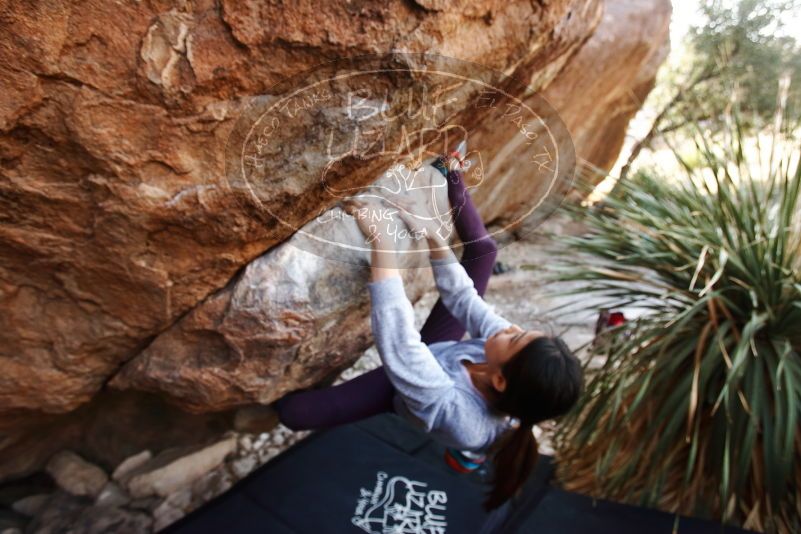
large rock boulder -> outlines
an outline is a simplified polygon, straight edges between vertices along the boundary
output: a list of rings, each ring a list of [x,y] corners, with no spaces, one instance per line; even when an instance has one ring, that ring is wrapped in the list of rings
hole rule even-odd
[[[457,55],[502,71],[536,59],[546,65],[558,58],[544,56],[548,39],[571,8],[589,3],[585,0],[560,0],[544,6],[529,2],[487,2],[469,7],[441,9],[396,0],[374,5],[345,2],[275,5],[212,1],[117,5],[99,1],[3,5],[1,58],[4,87],[11,88],[2,108],[0,158],[3,162],[0,239],[0,350],[1,410],[68,411],[89,400],[120,365],[136,355],[158,333],[226,283],[244,265],[291,234],[290,227],[278,223],[226,184],[223,148],[248,95],[270,95],[275,83],[334,57],[400,49]],[[271,168],[297,172],[294,187],[272,197],[271,210],[285,221],[300,226],[328,202],[313,169],[299,169],[295,150],[272,158]],[[364,165],[354,162],[339,169],[350,187],[366,186],[380,173],[382,161]],[[306,128],[299,128],[286,142],[302,150]],[[574,38],[574,47],[593,30],[589,24]]]
[[[25,436],[36,437],[54,426],[75,442],[84,426],[59,423],[57,415],[87,404],[110,380],[114,386],[155,392],[194,412],[231,408],[247,402],[268,402],[288,390],[311,383],[347,365],[370,343],[364,265],[337,266],[294,246],[278,245],[338,201],[318,178],[327,162],[306,156],[305,147],[324,129],[338,142],[347,138],[347,120],[339,110],[320,112],[281,130],[281,142],[259,162],[264,180],[254,185],[231,175],[225,149],[242,115],[284,96],[291,86],[284,82],[323,62],[349,56],[397,51],[439,53],[482,65],[486,83],[499,83],[509,74],[519,82],[507,85],[512,97],[528,99],[527,89],[564,88],[551,95],[577,143],[578,158],[608,167],[635,105],[625,101],[626,95],[647,93],[664,49],[670,12],[668,0],[586,0],[445,2],[300,2],[283,6],[223,0],[111,4],[107,2],[0,3],[0,77],[6,90],[0,104],[0,429],[2,446],[14,449],[0,464],[0,477],[27,472],[52,453],[58,439],[37,445],[25,458]],[[538,184],[528,184],[521,195],[515,176],[514,138],[480,131],[481,115],[469,110],[480,94],[468,84],[438,85],[452,96],[443,112],[471,134],[471,143],[492,154],[485,182],[475,198],[489,223],[535,202]],[[340,157],[328,183],[354,191],[371,184],[394,160],[389,155],[370,158]],[[414,86],[413,76],[376,75],[373,90],[399,91]],[[423,273],[408,279],[413,299],[425,281]],[[333,62],[324,74],[330,80],[341,68]],[[418,119],[408,119],[409,129],[422,127]]]
[[[369,275],[368,250],[329,250],[311,237],[338,243],[362,243],[361,234],[354,219],[337,207],[324,214],[328,223],[316,217],[291,238],[250,263],[233,283],[212,295],[152,342],[145,350],[126,364],[109,383],[112,387],[144,390],[156,393],[191,411],[223,410],[251,403],[268,403],[293,390],[310,386],[351,364],[371,343],[368,296],[365,285]],[[414,268],[426,260],[425,241],[399,240],[398,245],[409,266],[402,271],[409,298],[414,302],[433,281],[429,270]],[[447,185],[442,174],[429,165],[416,175],[416,189],[403,196],[425,200],[427,191],[432,191],[441,213],[448,211]],[[384,176],[364,191],[382,189],[390,184],[393,176]],[[453,242],[452,219],[449,215],[446,222],[451,224],[449,239]],[[384,193],[381,200],[389,200],[393,197]],[[422,252],[413,259],[414,249]]]

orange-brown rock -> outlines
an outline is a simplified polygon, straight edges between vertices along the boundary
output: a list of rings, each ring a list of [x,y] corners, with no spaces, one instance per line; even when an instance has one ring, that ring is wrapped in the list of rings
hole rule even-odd
[[[347,335],[314,337],[319,317],[307,309],[279,319],[299,326],[291,336],[249,333],[253,339],[237,355],[254,361],[232,361],[213,325],[228,302],[223,287],[237,283],[239,271],[336,201],[319,183],[320,161],[303,157],[306,144],[324,127],[336,131],[342,115],[321,113],[282,132],[282,141],[266,159],[263,171],[272,180],[246,186],[226,173],[226,145],[239,117],[260,94],[269,101],[280,98],[288,86],[274,85],[325,61],[361,54],[395,51],[435,53],[467,60],[515,77],[535,89],[564,87],[553,99],[578,142],[578,157],[608,166],[631,113],[626,94],[646,94],[659,61],[669,17],[665,0],[586,0],[443,2],[420,1],[263,3],[226,1],[113,3],[98,1],[81,2],[0,3],[0,75],[5,93],[0,98],[0,433],[21,455],[24,432],[41,436],[57,416],[87,403],[125,366],[116,383],[162,392],[171,386],[154,382],[141,363],[151,349],[182,332],[175,356],[203,362],[203,382],[213,384],[216,368],[225,376],[215,386],[172,398],[199,412],[272,397],[348,364],[369,342],[365,294],[354,289],[328,317],[338,316]],[[515,170],[513,158],[494,158],[507,163],[475,198],[489,220],[520,206],[521,194],[508,178]],[[343,157],[331,178],[338,187],[360,188],[372,183],[391,161],[389,156],[366,161]],[[475,91],[455,87],[447,115],[475,133],[473,144],[481,142],[480,115],[462,112],[478,97]],[[229,379],[234,365],[247,365],[250,378],[262,375],[266,392],[245,394]],[[0,477],[31,470],[37,459],[6,457],[0,463]],[[378,76],[375,87],[393,89],[414,85],[407,77]],[[487,136],[483,151],[510,152],[510,139]],[[272,343],[283,356],[256,353]],[[304,349],[284,379],[285,363]],[[181,387],[191,389],[193,377],[187,372]],[[592,35],[599,22],[604,33]]]
[[[604,4],[603,16],[594,32],[575,54],[571,56],[554,80],[542,90],[542,95],[555,110],[570,132],[570,141],[576,149],[578,174],[585,180],[598,184],[604,173],[612,168],[621,150],[629,122],[640,108],[654,85],[656,73],[669,52],[669,26],[672,8],[670,0],[607,0]],[[474,197],[485,218],[497,222],[516,219],[527,204],[526,198],[517,206],[511,203],[507,192],[527,188],[526,177],[514,157],[496,157],[499,152],[513,155],[522,152],[525,140],[520,137],[500,138],[495,130],[480,127],[472,134],[472,142],[485,148],[492,163],[487,172],[495,182],[493,187],[479,189]],[[572,17],[595,18],[595,10],[585,8],[573,12]]]
[[[270,94],[272,84],[332,57],[401,48],[453,54],[505,71],[541,53],[547,38],[577,1],[496,3],[438,11],[398,0],[384,3],[312,2],[283,6],[213,1],[116,5],[105,2],[44,3],[33,6],[7,2],[3,7],[1,61],[10,96],[3,96],[0,158],[2,162],[0,248],[0,348],[0,407],[65,412],[90,399],[117,367],[135,355],[157,334],[230,279],[239,268],[292,233],[242,200],[224,184],[224,145],[247,95]],[[326,198],[314,180],[298,176],[298,189],[274,199],[274,208],[286,221],[301,223],[317,212]],[[381,163],[342,169],[350,186],[364,185],[377,176]]]
[[[295,244],[303,236],[297,235],[250,263],[234,284],[216,293],[157,339],[115,376],[110,385],[156,392],[186,408],[199,411],[220,410],[250,402],[269,403],[287,392],[314,384],[332,370],[348,364],[369,342],[369,328],[363,301],[365,273],[351,264],[324,259]],[[655,70],[665,57],[670,4],[665,0],[660,5],[649,2],[610,5],[601,26],[546,90],[562,116],[571,122],[579,153],[602,167],[611,167],[618,152],[630,115],[639,109],[638,98],[625,88],[649,92]],[[525,137],[499,137],[506,129],[479,127],[470,141],[500,165],[508,165],[508,173],[488,171],[488,181],[472,192],[485,212],[514,217],[514,199],[508,190],[530,188],[531,175],[522,171],[522,165],[493,159],[493,152],[512,149],[523,154]],[[660,15],[639,26],[637,31],[621,31],[615,20],[639,20],[646,6],[661,8]],[[413,299],[431,278],[416,270],[409,270],[405,284]],[[650,77],[626,67],[630,57],[636,57],[636,64],[649,66]],[[614,54],[603,44],[612,40],[619,44]],[[568,97],[577,94],[594,95],[586,100]],[[595,65],[600,57],[608,75]],[[533,201],[534,194],[520,202],[524,206]],[[589,122],[594,126],[585,130],[582,123]],[[534,106],[536,97],[527,99]],[[517,183],[504,184],[506,178]]]
[[[303,230],[250,263],[234,282],[211,296],[159,336],[141,353],[126,364],[110,383],[112,387],[150,391],[192,411],[224,410],[251,403],[266,404],[293,390],[310,386],[328,376],[332,371],[346,367],[371,344],[368,298],[365,285],[369,274],[367,251],[329,250],[308,235],[357,245],[363,241],[354,219],[344,217],[341,209],[336,207],[322,215],[334,217],[323,223],[321,216],[304,226]],[[408,296],[415,301],[426,286],[433,283],[430,270],[415,267],[428,264],[425,240],[398,239],[396,247],[404,252],[421,251],[418,256],[408,255],[402,271]],[[432,167],[424,167],[425,171],[416,176],[416,189],[396,196],[426,200],[425,187],[432,187],[441,212],[449,209],[444,177]],[[383,200],[395,198],[388,192],[393,177],[385,175],[366,191],[381,190]],[[448,235],[450,242],[456,239],[452,230]]]

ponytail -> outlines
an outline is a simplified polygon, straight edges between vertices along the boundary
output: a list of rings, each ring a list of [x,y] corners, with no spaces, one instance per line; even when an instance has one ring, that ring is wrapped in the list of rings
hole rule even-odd
[[[498,507],[518,492],[533,470],[538,458],[537,442],[533,434],[533,424],[556,417],[568,412],[576,402],[583,388],[583,375],[580,362],[560,338],[541,336],[533,340],[504,364],[502,370],[506,383],[505,389],[498,392],[493,407],[500,412],[516,417],[520,422],[518,426],[500,437],[490,450],[495,468],[492,487],[484,503],[485,509],[489,511]]]
[[[493,455],[494,473],[492,487],[484,503],[484,508],[488,511],[496,508],[515,495],[525,482],[536,464],[538,457],[538,447],[530,424],[520,423],[518,427],[510,431],[498,441]]]

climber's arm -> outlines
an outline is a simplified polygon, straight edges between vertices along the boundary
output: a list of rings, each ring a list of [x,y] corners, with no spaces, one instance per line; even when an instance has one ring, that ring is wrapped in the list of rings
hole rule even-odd
[[[436,284],[443,303],[453,317],[457,319],[473,338],[488,337],[497,331],[509,327],[512,323],[495,313],[490,305],[488,305],[478,293],[472,280],[454,254],[447,242],[439,233],[432,223],[424,218],[410,216],[411,213],[426,213],[425,208],[410,204],[402,204],[406,209],[399,214],[412,231],[424,233],[427,237],[430,258]]]
[[[371,281],[379,281],[399,275],[396,262],[395,245],[393,237],[386,233],[386,224],[372,224],[370,218],[370,211],[377,208],[369,206],[364,202],[356,198],[350,198],[342,201],[341,205],[344,211],[354,217],[358,227],[364,237],[364,243],[371,247]]]
[[[389,379],[412,413],[425,421],[434,417],[454,385],[452,380],[442,368],[425,343],[421,342],[421,336],[415,327],[413,308],[405,293],[402,278],[398,274],[367,283],[371,299],[371,325],[375,342]]]
[[[373,245],[371,253],[371,281],[376,282],[395,277],[401,278],[396,262],[396,255],[394,249],[386,236],[382,236],[384,239],[376,239]]]
[[[447,248],[443,251],[434,251],[432,247],[431,263],[437,288],[443,303],[450,313],[460,322],[473,338],[481,337],[485,338],[490,336],[497,331],[506,328],[513,323],[495,313],[493,309],[478,293],[472,280],[451,250]]]
[[[403,281],[397,268],[394,240],[381,225],[371,224],[366,212],[364,203],[356,199],[342,201],[346,211],[353,215],[367,242],[372,247],[371,260],[371,281],[367,283],[371,299],[371,326],[375,342],[389,379],[411,412],[423,420],[429,421],[435,416],[453,388],[453,382],[424,343],[415,327],[413,308],[405,293]]]

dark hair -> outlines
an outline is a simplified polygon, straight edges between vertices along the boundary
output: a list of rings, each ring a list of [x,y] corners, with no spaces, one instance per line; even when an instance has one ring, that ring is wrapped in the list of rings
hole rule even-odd
[[[503,392],[498,392],[494,404],[495,409],[519,419],[519,426],[501,437],[492,447],[494,470],[493,486],[483,504],[488,511],[496,508],[515,494],[524,483],[535,466],[538,457],[537,444],[531,427],[536,423],[562,415],[569,411],[577,401],[583,389],[583,372],[580,362],[560,337],[541,336],[530,342],[503,365],[502,372],[507,383]]]

